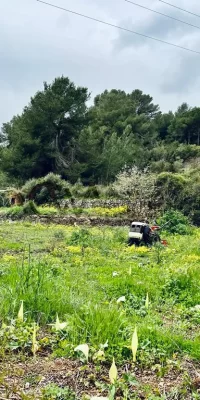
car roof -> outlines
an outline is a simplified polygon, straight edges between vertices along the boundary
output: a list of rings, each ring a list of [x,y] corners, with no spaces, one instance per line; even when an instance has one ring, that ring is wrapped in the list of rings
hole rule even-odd
[[[133,222],[130,224],[135,225],[146,225],[146,223],[140,222]]]

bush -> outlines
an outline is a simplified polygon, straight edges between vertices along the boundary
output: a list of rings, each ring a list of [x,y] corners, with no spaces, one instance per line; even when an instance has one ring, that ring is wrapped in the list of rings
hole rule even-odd
[[[134,202],[139,204],[141,209],[142,209],[144,205],[152,200],[154,196],[155,190],[155,179],[154,175],[150,173],[146,170],[141,171],[136,167],[130,168],[132,169],[122,171],[117,177],[116,181],[114,182],[112,187],[114,192],[121,198],[130,199]]]
[[[193,182],[191,177],[187,186],[184,193],[184,197],[183,212],[190,217],[192,221],[195,225],[200,226],[200,214],[199,210],[200,198],[200,182]]]
[[[28,202],[24,204],[23,209],[23,214],[26,215],[33,215],[38,213],[37,207],[36,206],[34,202],[32,201],[28,201]]]
[[[88,187],[84,194],[84,198],[88,199],[92,199],[99,198],[100,194],[98,188],[95,186],[90,186],[92,187]]]
[[[84,191],[85,190],[83,185],[80,179],[73,185],[70,185],[70,190],[71,192],[73,197],[78,198],[79,198],[83,197]]]
[[[187,184],[187,179],[183,176],[179,174],[176,174],[168,172],[164,172],[160,174],[159,174],[157,178],[155,183],[157,190],[158,193],[162,199],[163,204],[168,208],[170,207],[175,208],[181,208],[183,203],[184,194],[184,190]]]
[[[10,206],[10,202],[8,196],[7,191],[4,191],[0,192],[0,207],[6,207]]]
[[[196,211],[192,211],[194,212],[190,215],[192,220],[192,223],[197,226],[200,226],[200,211],[198,210],[194,210]]]
[[[161,226],[165,224],[166,224],[165,229],[167,231],[170,233],[174,234],[176,233],[184,235],[185,234],[189,233],[189,219],[179,211],[171,210],[170,210],[166,212],[165,213],[162,217],[159,218],[158,222]]]
[[[195,145],[180,144],[178,148],[176,150],[176,155],[182,159],[184,161],[186,161],[190,159],[198,158],[200,155],[200,150],[199,146]]]
[[[53,203],[67,197],[71,197],[71,193],[68,186],[67,182],[58,175],[51,173],[46,176],[38,179],[33,179],[28,181],[22,188],[22,192],[24,192],[27,199],[35,201],[37,205],[48,203]]]

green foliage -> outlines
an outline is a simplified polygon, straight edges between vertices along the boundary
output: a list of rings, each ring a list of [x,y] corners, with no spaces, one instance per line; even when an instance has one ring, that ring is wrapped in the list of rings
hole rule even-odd
[[[39,210],[38,209],[33,201],[28,201],[22,206],[15,206],[1,209],[1,215],[4,215],[9,218],[9,217],[17,219],[21,219],[22,218],[30,215],[34,215],[39,214]]]
[[[57,202],[65,197],[84,198],[88,199],[105,197],[130,198],[138,204],[141,210],[148,205],[151,210],[156,206],[165,210],[172,208],[177,209],[187,215],[195,225],[200,225],[199,208],[199,193],[200,123],[200,107],[191,108],[184,102],[175,112],[161,113],[158,106],[154,104],[151,96],[137,89],[128,94],[122,90],[107,90],[101,94],[97,95],[92,106],[88,109],[86,105],[89,96],[87,88],[77,86],[66,77],[57,77],[51,84],[44,83],[43,90],[36,93],[20,115],[14,116],[10,122],[4,124],[0,132],[0,190],[12,185],[19,187],[26,182],[22,188],[28,200],[32,200],[38,205]],[[1,192],[0,197],[0,206],[7,206],[6,196]]]
[[[88,247],[86,246],[89,245],[89,242],[91,238],[91,236],[89,230],[85,229],[86,228],[82,228],[77,231],[73,232],[71,236],[70,241],[71,244],[80,245],[84,247]]]
[[[53,384],[51,384],[43,389],[42,393],[43,395],[43,400],[76,400],[76,398],[75,394],[70,388],[66,387],[63,388]]]
[[[12,324],[7,326],[7,325],[1,328],[0,333],[0,344],[2,349],[6,352],[25,351],[29,351],[30,353],[31,347],[31,342],[33,331],[33,326],[23,323],[16,321],[12,321]]]
[[[32,200],[27,202],[26,202],[23,207],[23,214],[26,215],[38,214],[38,211],[36,206],[35,204]]]
[[[92,199],[99,198],[99,192],[98,187],[94,186],[89,186],[85,192],[84,194],[84,198],[89,198],[87,199],[91,198]]]
[[[166,231],[173,234],[177,233],[182,235],[187,234],[190,232],[189,227],[189,222],[188,218],[179,211],[173,210],[169,210],[164,213],[162,217],[159,218],[159,223],[161,226],[164,225],[165,232]]]
[[[70,227],[52,226],[50,230],[41,225],[31,225],[17,223],[12,226],[6,224],[0,229],[2,252],[0,267],[0,313],[3,322],[12,327],[0,329],[2,349],[12,351],[12,346],[22,352],[30,351],[31,345],[30,341],[33,321],[37,322],[47,338],[43,340],[39,334],[37,335],[41,349],[46,343],[56,356],[75,356],[73,350],[78,344],[87,343],[93,348],[92,355],[105,345],[105,357],[112,362],[113,355],[120,363],[131,358],[131,352],[129,348],[134,326],[138,325],[139,344],[138,359],[142,364],[163,363],[175,352],[181,354],[185,352],[192,357],[200,359],[198,336],[196,332],[198,312],[190,310],[200,303],[198,283],[200,253],[198,248],[199,232],[195,228],[193,236],[170,236],[169,249],[163,249],[161,262],[157,262],[157,249],[126,247],[127,230],[123,228],[101,228],[79,229]],[[57,333],[51,329],[46,333],[46,324],[54,324],[58,313],[61,322],[66,322],[66,329]],[[13,322],[16,318],[21,300],[24,300],[24,323],[20,325]],[[24,236],[31,245],[24,253]],[[149,296],[149,308],[145,307],[147,292]],[[192,340],[188,334],[188,329],[194,329]],[[122,296],[126,298],[124,302],[116,302]],[[169,324],[168,320],[173,320],[173,325]]]
[[[162,198],[166,208],[175,207],[181,207],[183,203],[184,199],[184,190],[187,184],[187,179],[183,176],[179,174],[175,174],[168,172],[163,172],[157,176],[156,183],[155,183],[157,190],[158,195]]]
[[[178,140],[178,141],[183,143],[200,145],[200,132],[199,128],[200,118],[200,108],[196,107],[190,109],[187,107],[180,112],[180,109],[179,111],[176,115],[176,117],[171,125],[169,129],[169,131],[173,139]]]
[[[0,313],[1,317],[0,336],[0,358],[7,362],[14,357],[20,360],[20,369],[25,358],[27,372],[29,356],[32,372],[42,371],[40,377],[32,377],[29,373],[27,381],[39,379],[41,383],[38,388],[37,398],[41,398],[38,389],[42,390],[41,399],[55,399],[86,400],[91,391],[103,396],[114,394],[125,399],[138,399],[142,396],[148,398],[160,392],[155,391],[155,381],[173,376],[179,376],[180,388],[176,387],[178,394],[184,384],[181,380],[186,359],[190,367],[200,360],[200,346],[198,325],[200,320],[200,294],[198,289],[200,252],[199,247],[200,230],[193,227],[193,235],[183,235],[177,234],[168,236],[169,248],[162,248],[162,255],[158,263],[157,249],[127,247],[126,242],[128,230],[124,228],[99,227],[87,229],[52,225],[50,230],[44,225],[18,222],[12,225],[6,223],[0,226],[1,248],[0,273]],[[136,365],[132,365],[131,341],[135,326],[137,326],[139,344]],[[119,374],[115,386],[107,384],[108,372],[114,356]],[[136,380],[133,372],[135,368],[146,375],[146,371],[150,371],[153,387],[144,386],[141,379]],[[74,349],[80,344],[89,346],[89,359],[87,364]],[[33,322],[37,323],[36,339],[38,346],[36,360],[32,361]],[[22,299],[24,307],[24,322],[16,320]],[[64,324],[62,329],[56,331],[55,324],[57,317]],[[177,221],[183,222],[183,216],[175,215]],[[188,383],[189,389],[185,393],[191,393],[192,383]],[[25,377],[19,372],[24,387]],[[147,292],[149,301],[148,307],[146,307]],[[44,387],[45,381],[53,384]],[[123,365],[129,365],[126,373]],[[117,302],[121,296],[124,301]],[[76,395],[72,389],[76,386]],[[166,399],[170,396],[166,390]],[[14,369],[16,383],[17,374]],[[25,391],[29,397],[29,389]]]
[[[26,183],[22,188],[23,193],[25,193],[26,198],[35,201],[37,205],[51,203],[53,202],[56,203],[57,201],[66,197],[70,197],[71,195],[67,182],[58,175],[51,173],[44,177],[27,181]]]
[[[6,189],[8,186],[9,180],[7,174],[5,172],[1,172],[0,170],[0,189]]]
[[[52,84],[44,83],[43,91],[37,92],[35,96],[31,98],[30,102],[23,112],[21,116],[14,117],[11,122],[3,125],[2,133],[0,139],[5,144],[5,149],[2,153],[1,168],[10,175],[16,177],[22,177],[26,179],[43,176],[51,172],[67,173],[71,165],[71,159],[73,163],[74,140],[78,135],[85,123],[86,107],[86,102],[89,96],[86,88],[77,87],[67,78],[62,76],[54,80]]]

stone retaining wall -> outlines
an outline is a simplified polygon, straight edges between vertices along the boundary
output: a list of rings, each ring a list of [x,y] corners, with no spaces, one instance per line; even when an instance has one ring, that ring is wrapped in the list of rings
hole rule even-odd
[[[112,208],[124,206],[127,206],[129,211],[135,210],[139,211],[142,209],[140,208],[145,209],[145,212],[148,212],[149,209],[154,208],[158,208],[158,203],[157,205],[155,201],[153,205],[143,202],[142,204],[138,201],[134,202],[130,200],[114,199],[109,199],[105,200],[101,199],[65,199],[67,200],[62,200],[60,203],[60,207],[64,209],[71,208],[80,208],[85,209],[97,207],[108,208]]]
[[[146,217],[146,214],[142,216],[142,215],[139,216],[135,214],[130,213],[129,215],[118,217],[96,217],[78,216],[74,215],[66,216],[42,216],[34,215],[21,218],[20,219],[16,217],[9,218],[5,216],[0,216],[0,223],[6,222],[21,221],[25,221],[33,223],[39,223],[48,225],[52,224],[74,226],[84,225],[87,226],[116,226],[126,226],[130,225],[131,221],[136,220],[140,221]],[[155,215],[150,216],[148,213],[148,218],[152,219],[156,217]]]

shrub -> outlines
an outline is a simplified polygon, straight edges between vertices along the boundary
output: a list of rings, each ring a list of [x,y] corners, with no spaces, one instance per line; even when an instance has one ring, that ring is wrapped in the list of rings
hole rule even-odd
[[[75,394],[71,389],[67,387],[63,388],[53,384],[50,385],[43,389],[43,399],[46,400],[76,400],[76,398]]]
[[[180,144],[176,150],[176,155],[179,157],[184,161],[191,159],[198,158],[200,155],[200,150],[199,146],[195,145]]]
[[[155,190],[155,179],[154,175],[150,173],[146,170],[142,171],[137,168],[136,166],[131,169],[122,171],[117,177],[117,178],[113,185],[113,190],[119,197],[124,198],[128,198],[139,204],[140,209],[142,209],[144,205],[152,200],[154,196]]]
[[[1,192],[0,190],[0,207],[8,207],[10,204],[10,202],[7,195],[7,191],[2,190]]]
[[[84,193],[84,189],[85,190],[83,185],[80,179],[73,185],[70,185],[70,190],[72,194],[75,198],[79,198],[83,197]]]
[[[23,186],[22,191],[24,192],[27,199],[35,201],[39,205],[47,203],[51,203],[56,202],[66,197],[71,197],[71,193],[68,186],[67,182],[58,175],[51,173],[46,176],[38,179],[34,179],[30,180]]]
[[[175,174],[168,172],[164,172],[160,174],[159,174],[156,180],[155,184],[158,192],[161,197],[165,207],[178,207],[178,208],[182,206],[183,199],[184,197],[184,190],[186,186],[187,183],[187,179],[183,176],[179,174]]]
[[[190,217],[193,223],[198,226],[200,225],[200,214],[199,210],[200,198],[200,182],[194,182],[190,179],[189,183],[186,188],[184,193],[184,197],[183,212]]]
[[[200,211],[198,210],[194,210],[196,211],[192,211],[194,212],[190,215],[192,220],[193,224],[197,226],[200,226]]]
[[[176,233],[181,234],[183,235],[188,233],[189,231],[189,219],[179,211],[171,210],[167,211],[166,211],[163,216],[159,218],[159,221],[158,221],[161,226],[165,224],[166,224],[165,229],[167,231],[170,233],[174,234]]]
[[[98,188],[95,186],[90,186],[92,187],[88,187],[84,194],[84,198],[88,199],[92,199],[99,198],[100,194]]]
[[[32,201],[28,201],[28,202],[24,204],[23,209],[23,214],[28,215],[37,214],[38,212],[37,208],[34,202]]]

